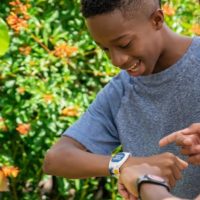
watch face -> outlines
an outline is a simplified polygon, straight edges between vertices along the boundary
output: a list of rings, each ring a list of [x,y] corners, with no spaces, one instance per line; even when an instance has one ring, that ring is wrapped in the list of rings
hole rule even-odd
[[[121,152],[117,154],[112,158],[112,162],[118,162],[122,160],[124,158],[125,154],[122,152]]]
[[[159,182],[164,182],[166,181],[162,178],[158,176],[154,175],[148,175],[147,174],[148,178],[155,180]]]

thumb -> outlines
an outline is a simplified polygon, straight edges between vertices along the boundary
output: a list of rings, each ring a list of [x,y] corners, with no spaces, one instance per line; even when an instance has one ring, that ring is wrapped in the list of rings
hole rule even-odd
[[[178,165],[181,170],[186,169],[187,168],[189,164],[185,161],[181,159],[178,157],[176,157],[178,161]]]
[[[137,198],[131,194],[129,200],[137,200]]]

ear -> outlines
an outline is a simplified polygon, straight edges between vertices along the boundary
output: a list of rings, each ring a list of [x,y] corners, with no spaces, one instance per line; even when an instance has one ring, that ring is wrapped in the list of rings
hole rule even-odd
[[[164,15],[162,9],[157,9],[151,16],[151,20],[152,24],[155,29],[156,30],[160,30],[162,28],[164,21]]]

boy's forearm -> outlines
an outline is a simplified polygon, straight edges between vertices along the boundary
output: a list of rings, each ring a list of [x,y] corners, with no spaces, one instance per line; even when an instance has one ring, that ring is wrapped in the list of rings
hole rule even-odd
[[[85,150],[78,148],[72,144],[70,143],[60,142],[60,144],[55,146],[48,151],[45,157],[45,159],[43,169],[45,173],[57,176],[60,176],[68,178],[80,178],[97,177],[108,176],[109,172],[108,167],[111,156],[106,156],[93,154],[88,152]]]
[[[60,173],[60,175],[69,178],[81,178],[96,177],[100,177],[109,176],[108,163],[109,165],[110,156],[106,156],[98,155],[82,151],[78,152],[79,150],[76,149],[77,152],[72,152],[71,156],[68,157],[70,158],[66,158],[67,160],[67,162],[66,163],[64,159],[63,162],[63,166],[58,173]]]

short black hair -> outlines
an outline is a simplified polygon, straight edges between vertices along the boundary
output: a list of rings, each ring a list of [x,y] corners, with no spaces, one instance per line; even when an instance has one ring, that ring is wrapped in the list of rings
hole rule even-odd
[[[124,13],[132,8],[135,8],[134,12],[137,8],[141,7],[142,4],[146,4],[150,2],[150,0],[81,0],[81,10],[84,17],[87,18],[94,16],[111,12],[117,9],[123,12]],[[152,0],[152,1],[160,7],[161,7],[161,0]]]

